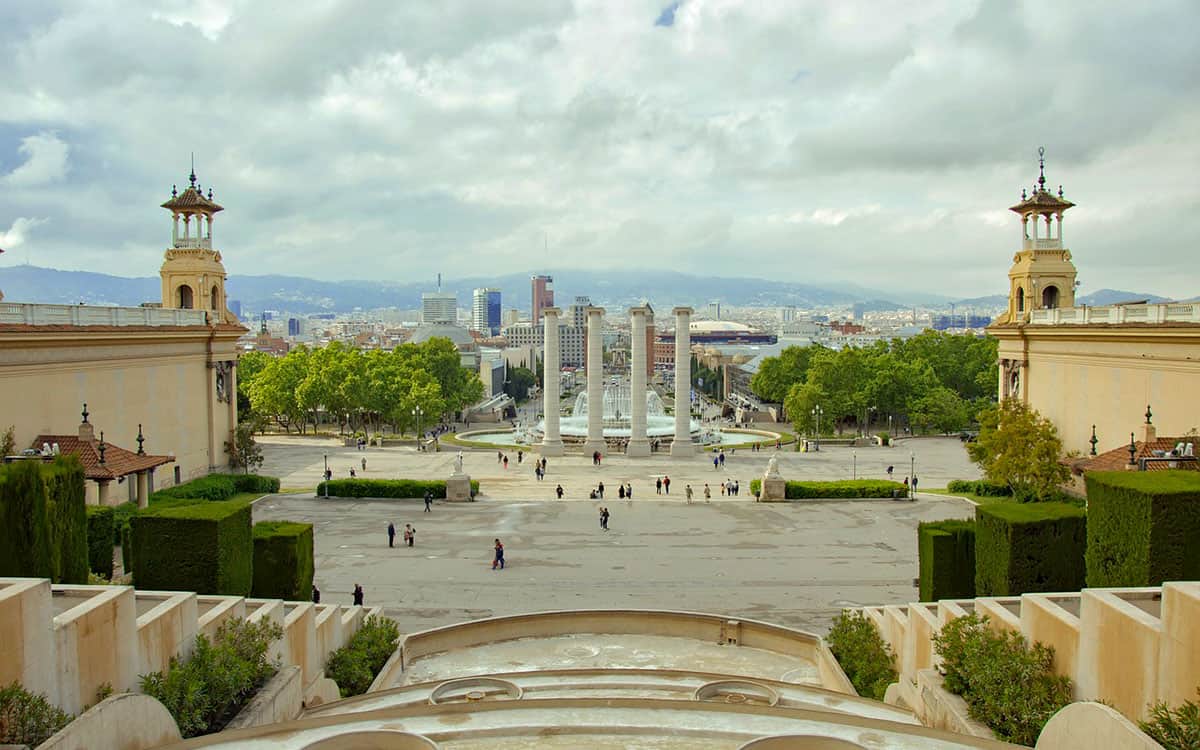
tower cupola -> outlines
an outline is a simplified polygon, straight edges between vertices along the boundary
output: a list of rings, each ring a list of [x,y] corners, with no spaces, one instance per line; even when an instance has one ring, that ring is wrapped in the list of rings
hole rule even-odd
[[[212,228],[215,214],[225,209],[213,200],[213,190],[209,188],[206,196],[196,177],[193,160],[188,186],[180,193],[173,185],[170,199],[160,205],[172,213],[172,242],[165,254],[160,273],[162,284],[162,304],[163,308],[197,309],[210,311],[209,324],[238,322],[227,309],[224,285],[226,277],[221,255],[212,245]]]

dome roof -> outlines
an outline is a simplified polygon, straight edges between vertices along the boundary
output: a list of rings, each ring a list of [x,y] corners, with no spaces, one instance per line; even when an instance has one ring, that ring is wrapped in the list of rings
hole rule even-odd
[[[475,345],[475,341],[470,332],[459,326],[447,323],[429,323],[417,327],[409,341],[418,344],[433,338],[447,338],[459,348],[470,345]]]

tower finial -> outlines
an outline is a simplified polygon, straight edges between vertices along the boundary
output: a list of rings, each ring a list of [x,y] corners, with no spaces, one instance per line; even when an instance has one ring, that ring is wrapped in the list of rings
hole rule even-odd
[[[1038,181],[1040,189],[1044,191],[1045,180],[1044,171],[1044,158],[1045,148],[1043,146],[1038,148],[1039,158],[1039,177]]]
[[[194,152],[191,152],[191,171],[189,177],[190,184],[194,188],[196,184],[196,176],[194,168]]]

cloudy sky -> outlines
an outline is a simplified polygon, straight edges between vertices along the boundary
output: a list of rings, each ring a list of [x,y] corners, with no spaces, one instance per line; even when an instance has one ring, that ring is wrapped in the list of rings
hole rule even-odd
[[[566,0],[490,3],[477,0],[264,2],[212,0],[54,2],[0,2],[0,248],[0,266],[18,263],[154,276],[170,234],[170,216],[158,206],[187,175],[192,151],[200,181],[226,208],[214,230],[229,273],[402,280],[575,267],[676,268],[700,274],[851,281],[966,296],[1000,291],[1021,231],[1007,209],[1037,177],[1036,147],[1047,147],[1047,179],[1077,204],[1064,224],[1084,289],[1114,287],[1181,297],[1200,295],[1200,5],[1193,0],[1134,2],[857,2]]]

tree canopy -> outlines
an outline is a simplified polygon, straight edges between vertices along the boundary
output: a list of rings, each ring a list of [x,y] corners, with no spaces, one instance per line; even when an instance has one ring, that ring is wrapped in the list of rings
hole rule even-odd
[[[255,352],[244,355],[239,366],[239,392],[243,387],[255,413],[267,416],[289,431],[294,427],[304,433],[308,425],[315,425],[321,412],[341,427],[381,429],[385,423],[401,432],[438,421],[444,415],[462,410],[482,399],[483,386],[476,373],[462,367],[458,351],[449,339],[433,338],[421,344],[405,344],[390,352],[374,350],[364,352],[337,342],[313,351],[302,345],[277,358]]]
[[[884,424],[890,415],[897,424],[907,424],[919,430],[948,432],[968,425],[976,412],[995,402],[997,386],[997,340],[928,330],[913,338],[880,342],[871,347],[834,350],[822,346],[788,347],[777,357],[765,359],[749,383],[755,394],[767,402],[781,402],[798,431],[810,434],[817,428],[812,409],[821,406],[821,431],[833,432],[852,425],[862,428]]]
[[[1059,461],[1062,451],[1062,443],[1052,422],[1022,402],[1014,399],[1007,399],[1002,403],[982,411],[979,416],[980,430],[977,441],[968,445],[968,451],[972,460],[979,464],[988,480],[1011,486],[1014,497],[1023,501],[1052,499],[1057,493],[1058,487],[1070,478],[1069,469]]]

